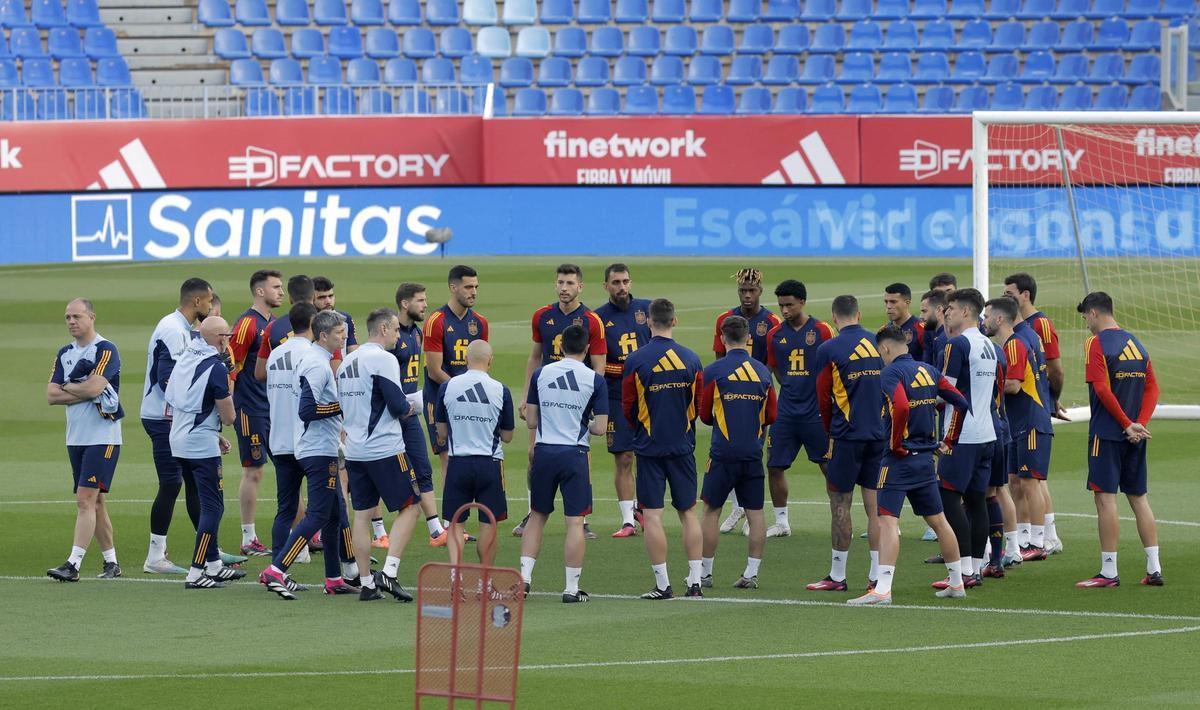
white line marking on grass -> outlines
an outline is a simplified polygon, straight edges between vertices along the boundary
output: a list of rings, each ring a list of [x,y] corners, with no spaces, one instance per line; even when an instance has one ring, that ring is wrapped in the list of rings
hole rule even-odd
[[[521,665],[521,672],[641,666],[677,665],[734,661],[738,662],[786,660],[912,653],[936,651],[984,649],[1018,646],[1027,646],[1189,633],[1200,631],[1200,625],[1177,628],[982,642],[912,646],[892,648],[851,649],[841,650],[692,658],[623,660]],[[83,675],[0,676],[0,682],[44,682],[85,681],[218,679],[398,675],[413,675],[415,670],[406,669],[380,669],[313,671],[239,672]]]

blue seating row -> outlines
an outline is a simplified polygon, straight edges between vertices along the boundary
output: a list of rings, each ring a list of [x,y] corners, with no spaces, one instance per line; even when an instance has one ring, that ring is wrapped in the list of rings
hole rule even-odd
[[[53,28],[48,31],[46,46],[42,44],[40,31],[33,27],[23,27],[13,28],[6,39],[4,33],[0,31],[0,58],[40,58],[51,57],[55,59],[86,56],[95,59],[119,56],[115,33],[112,29],[102,26],[90,27],[83,31],[82,42],[79,29],[70,26]]]
[[[126,60],[122,56],[101,58],[95,62],[95,70],[93,74],[93,62],[85,57],[68,57],[58,62],[58,71],[56,77],[54,63],[49,58],[31,58],[22,60],[18,71],[17,62],[11,59],[0,59],[0,88],[23,87],[88,87],[92,86],[111,87],[127,87],[133,84]]]
[[[18,120],[51,120],[74,119],[90,120],[110,118],[123,119],[145,118],[147,113],[142,95],[137,89],[124,88],[114,90],[80,89],[73,90],[55,89],[33,91],[26,89],[0,89],[0,118],[5,121]]]
[[[100,18],[97,0],[67,0],[65,7],[60,0],[28,0],[30,13],[26,14],[26,0],[0,0],[0,27],[14,28],[21,27],[34,27],[46,29],[70,25],[77,28],[99,27],[103,24]]]

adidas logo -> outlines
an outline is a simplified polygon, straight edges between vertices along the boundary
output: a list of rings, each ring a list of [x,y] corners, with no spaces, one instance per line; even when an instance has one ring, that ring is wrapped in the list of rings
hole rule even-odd
[[[482,404],[488,404],[489,400],[481,383],[476,383],[472,389],[468,389],[465,393],[456,398],[458,402],[466,402]]]
[[[652,368],[652,372],[659,373],[685,369],[685,365],[673,349],[668,349],[664,355],[660,359],[657,365]]]
[[[93,475],[88,478],[87,481],[91,483],[97,483],[97,478]]]
[[[799,141],[800,149],[789,154],[780,161],[781,170],[774,171],[761,180],[762,184],[845,184],[845,179],[830,153],[819,133],[814,131]]]
[[[546,321],[546,325],[551,326],[555,325],[554,324],[554,320],[555,319],[551,318]]]
[[[924,367],[919,367],[915,378],[910,385],[911,387],[916,388],[921,387],[936,386],[936,384]]]
[[[782,337],[779,342],[779,344],[784,345],[788,344],[787,343],[787,341],[786,337]]]
[[[605,323],[605,327],[615,327],[615,325],[612,321],[608,321]]]
[[[848,359],[851,361],[868,358],[868,357],[879,358],[880,356],[874,345],[867,338],[863,338],[856,346],[853,352]]]
[[[96,190],[161,189],[167,187],[155,164],[138,138],[120,148],[119,152],[120,158],[104,166],[99,172],[100,180],[87,186],[87,190]]]
[[[359,361],[358,362],[357,358],[337,376],[342,379],[360,378],[360,374]]]
[[[289,351],[284,354],[282,358],[279,359],[268,367],[268,371],[289,371],[293,369],[292,362],[292,353]]]
[[[1135,346],[1132,340],[1128,340],[1118,359],[1120,361],[1140,361],[1144,359],[1142,354],[1139,349]]]
[[[568,371],[566,374],[559,376],[556,380],[549,383],[548,388],[562,390],[581,391],[573,371]]]
[[[726,378],[732,381],[755,382],[761,382],[761,379],[749,362],[745,362]]]

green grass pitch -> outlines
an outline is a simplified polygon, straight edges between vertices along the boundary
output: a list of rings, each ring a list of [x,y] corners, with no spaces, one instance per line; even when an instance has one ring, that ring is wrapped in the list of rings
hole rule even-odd
[[[594,597],[588,606],[562,606],[561,518],[550,521],[526,610],[519,697],[522,708],[913,706],[952,703],[986,706],[1196,705],[1196,669],[1200,667],[1200,554],[1195,470],[1200,451],[1195,422],[1154,422],[1150,457],[1151,499],[1158,518],[1166,587],[1140,587],[1144,559],[1132,522],[1122,522],[1119,589],[1076,590],[1072,584],[1098,570],[1093,506],[1085,482],[1085,433],[1079,425],[1061,427],[1055,439],[1051,484],[1066,552],[1047,562],[1027,564],[954,604],[935,599],[929,586],[944,570],[920,563],[936,546],[918,541],[922,525],[907,513],[892,609],[845,609],[847,595],[804,591],[828,571],[829,517],[822,480],[806,463],[790,470],[792,538],[769,540],[757,591],[731,589],[745,561],[744,537],[724,536],[715,567],[716,586],[702,602],[651,603],[634,599],[653,584],[641,539],[609,540],[619,520],[611,480],[612,462],[599,440],[593,458],[596,541],[589,542],[582,584]],[[334,704],[412,706],[415,606],[306,594],[288,605],[250,582],[197,594],[140,572],[148,540],[149,501],[157,488],[147,442],[136,416],[146,342],[154,322],[172,308],[180,281],[196,274],[215,283],[230,321],[247,306],[247,275],[263,264],[240,262],[0,268],[0,303],[7,327],[0,421],[0,600],[0,707],[181,707],[245,706],[328,707]],[[58,585],[41,576],[69,551],[73,516],[61,410],[44,404],[44,383],[56,349],[67,341],[62,307],[74,295],[95,300],[99,332],[119,345],[124,363],[125,443],[110,503],[125,580],[98,582],[99,550],[91,545],[79,585]],[[533,309],[553,300],[553,259],[466,259],[481,271],[479,310],[490,319],[497,354],[495,373],[519,393]],[[736,302],[732,260],[631,259],[636,295],[670,297],[681,311],[677,337],[709,362],[713,319]],[[768,285],[792,276],[808,283],[811,313],[826,319],[832,296],[851,292],[862,299],[866,324],[882,322],[882,284],[905,280],[919,292],[931,274],[944,269],[968,276],[968,262],[776,260],[764,264]],[[444,276],[452,260],[281,261],[284,273],[326,274],[337,284],[338,305],[362,320],[369,308],[389,304],[400,280],[427,282],[432,308],[445,302]],[[239,538],[236,497],[239,469],[232,458],[226,464],[227,510],[220,538],[229,549]],[[417,536],[401,564],[401,580],[411,585],[421,563],[445,559]],[[169,541],[173,559],[186,559],[194,540],[180,501]],[[677,588],[687,570],[675,522],[668,516],[671,574]],[[853,591],[865,584],[868,559],[865,541],[856,538],[849,560]],[[274,480],[268,467],[258,509],[258,529],[266,535],[273,512]],[[602,304],[601,260],[588,258],[585,303]],[[1072,355],[1066,361],[1070,403],[1082,404],[1082,366]],[[525,468],[524,434],[507,450],[510,473]],[[499,561],[516,566],[519,542],[506,534],[500,540]],[[1155,358],[1167,381],[1184,381],[1178,360]],[[319,563],[293,569],[300,581],[318,582]],[[524,511],[523,490],[509,490],[512,511]],[[698,451],[704,456],[709,435],[702,425]],[[1077,319],[1058,323],[1061,330],[1080,330]],[[1165,390],[1166,401],[1196,401]],[[260,559],[246,565],[253,575],[266,563]]]

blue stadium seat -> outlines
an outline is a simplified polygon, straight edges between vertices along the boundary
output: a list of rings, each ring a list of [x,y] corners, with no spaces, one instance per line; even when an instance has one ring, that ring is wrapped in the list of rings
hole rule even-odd
[[[840,24],[825,24],[819,26],[813,35],[813,39],[809,52],[826,53],[842,53],[845,43],[845,32]]]
[[[865,84],[852,87],[846,105],[846,112],[853,114],[870,114],[879,113],[882,109],[882,97],[878,87],[871,84]]]
[[[402,51],[404,56],[414,59],[430,58],[436,55],[436,42],[432,31],[423,27],[415,27],[405,31],[402,36]]]
[[[1025,98],[1023,87],[1015,82],[1006,82],[996,86],[993,92],[991,103],[991,110],[1019,110],[1023,107]]]
[[[1127,51],[1145,51],[1158,49],[1161,41],[1161,23],[1155,20],[1144,20],[1135,24],[1132,28],[1128,39],[1122,47]]]
[[[877,0],[875,10],[872,16],[877,19],[888,20],[899,20],[907,17],[909,13],[908,0]]]
[[[383,5],[382,0],[351,0],[350,17],[353,24],[360,26],[379,26],[385,24],[386,18],[386,12]]]
[[[0,89],[15,87],[19,87],[21,84],[16,62],[12,59],[8,58],[0,58]]]
[[[71,26],[82,29],[103,26],[100,16],[97,0],[67,0],[66,13],[68,22]]]
[[[701,95],[701,103],[699,113],[703,115],[729,115],[733,113],[735,102],[733,89],[723,85],[710,85],[705,87]]]
[[[109,27],[92,27],[85,30],[83,46],[85,54],[92,59],[96,59],[119,56],[119,51],[117,47],[115,32]]]
[[[442,115],[463,115],[470,114],[472,110],[470,98],[461,89],[447,88],[439,90],[435,98],[435,113]]]
[[[647,0],[616,0],[616,6],[614,14],[614,18],[617,23],[624,24],[633,24],[640,25],[647,22],[649,15]]]
[[[978,2],[980,13],[972,16],[977,17],[981,15],[986,19],[993,20],[1007,20],[1015,18],[1020,10],[1020,0],[990,0],[989,6],[986,12],[982,12],[982,0],[972,0],[972,3]],[[962,17],[959,15],[954,14],[954,10],[960,4],[956,1],[952,7],[952,12],[951,17]]]
[[[910,57],[907,53],[897,53],[886,53],[880,58],[879,69],[874,82],[878,83],[907,83],[911,80],[913,69]]]
[[[1058,94],[1056,88],[1052,86],[1043,85],[1031,87],[1026,95],[1023,110],[1052,110],[1056,103]]]
[[[915,0],[912,8],[909,14],[909,18],[916,20],[930,20],[945,17],[948,13],[948,5],[947,0]]]
[[[1040,20],[1050,17],[1055,9],[1054,0],[1024,0],[1021,8],[1016,15],[1016,19],[1027,20]]]
[[[845,49],[853,51],[874,51],[880,48],[882,44],[882,28],[880,23],[868,20],[856,22],[852,28]]]
[[[687,80],[690,85],[714,85],[721,82],[722,74],[721,60],[713,56],[702,56],[694,57],[689,63]]]
[[[1050,51],[1032,51],[1027,56],[1018,81],[1027,84],[1039,84],[1050,80],[1055,72],[1055,57]]]
[[[572,82],[572,66],[568,59],[560,57],[548,57],[540,62],[538,70],[538,85],[544,87],[566,87]]]
[[[574,84],[578,87],[598,87],[607,85],[609,81],[609,63],[603,58],[589,56],[581,59],[576,67]]]
[[[800,69],[797,57],[789,55],[772,56],[768,63],[761,83],[768,85],[786,85],[794,83],[799,77]]]
[[[377,59],[389,59],[400,56],[400,49],[399,38],[396,32],[389,28],[374,27],[367,30],[365,42],[365,52],[367,56]]]
[[[1076,85],[1066,87],[1060,96],[1056,105],[1056,109],[1061,110],[1089,110],[1092,106],[1092,90],[1089,86]]]
[[[616,61],[613,69],[612,82],[613,86],[628,86],[644,84],[647,79],[647,73],[645,60],[639,57],[625,56]]]
[[[808,113],[827,114],[843,113],[845,109],[845,98],[843,90],[840,86],[829,84],[815,88],[808,109]]]
[[[378,85],[381,81],[379,66],[373,59],[361,57],[350,60],[347,64],[346,73],[346,84],[359,86],[370,85]]]
[[[249,58],[251,54],[244,35],[240,29],[228,28],[220,28],[213,35],[213,52],[222,59],[236,59]]]
[[[1025,42],[1021,49],[1027,52],[1050,48],[1057,44],[1059,37],[1059,23],[1055,21],[1042,21],[1034,24],[1030,30]]]
[[[939,52],[920,53],[911,83],[920,84],[937,84],[949,79],[950,73],[950,67],[947,54]]]
[[[960,90],[951,110],[956,113],[969,113],[976,110],[986,110],[989,105],[989,97],[987,88],[982,86],[969,86]]]
[[[656,115],[659,110],[659,98],[657,90],[651,86],[644,85],[640,86],[629,87],[626,91],[624,103],[622,107],[622,113],[626,115]]]
[[[810,54],[806,56],[802,75],[798,78],[798,83],[816,85],[823,84],[833,81],[835,74],[835,61],[833,55],[818,55]]]
[[[375,88],[364,92],[359,103],[359,113],[362,115],[390,115],[393,111],[393,98],[391,94],[388,90]]]
[[[1160,58],[1154,54],[1141,54],[1133,57],[1129,66],[1120,82],[1126,84],[1139,85],[1145,83],[1153,83],[1158,81],[1160,77]]]
[[[1000,54],[990,58],[986,72],[980,81],[985,84],[995,84],[1010,80],[1018,75],[1019,61],[1016,54]]]
[[[774,34],[771,26],[766,24],[757,24],[746,27],[743,33],[741,42],[737,49],[737,54],[765,54],[770,51],[774,43]]]
[[[724,0],[691,0],[690,7],[687,17],[692,23],[709,23],[718,22],[724,17]],[[682,0],[654,0],[655,13],[652,17],[655,23],[670,22],[683,22],[683,17],[678,15],[678,19],[660,19],[657,14],[660,5],[672,6],[682,8]],[[834,2],[837,0],[825,0],[829,2]]]
[[[416,84],[418,77],[417,66],[413,60],[405,58],[394,58],[387,61],[384,66],[384,71],[383,80],[385,84],[393,85]]]
[[[518,87],[527,87],[532,86],[534,78],[534,68],[531,60],[527,58],[511,57],[503,61],[500,68],[500,85],[505,88]]]
[[[873,12],[873,0],[841,0],[840,7],[835,17],[839,21],[857,21],[869,18]]]
[[[410,26],[419,25],[422,20],[421,10],[419,0],[390,0],[388,7],[388,13],[387,18],[389,23],[394,26]]]
[[[41,29],[66,26],[67,22],[65,9],[60,0],[30,0],[30,18],[34,25]],[[59,95],[66,99],[65,95],[60,92]]]
[[[248,89],[245,96],[243,114],[248,117],[269,117],[281,115],[278,98],[274,91],[269,88],[260,87]]]
[[[597,24],[601,25],[609,23],[612,18],[611,9],[611,0],[579,0],[579,4],[576,19],[580,25]]]
[[[883,46],[884,51],[911,51],[916,48],[918,41],[918,33],[916,24],[906,19],[889,23],[885,35]]]
[[[27,90],[3,92],[3,104],[2,117],[4,121],[14,120],[31,120],[36,118],[37,107],[34,98]]]
[[[933,86],[928,89],[923,96],[921,106],[917,113],[932,114],[942,114],[950,112],[954,99],[954,89],[949,86]]]
[[[982,79],[986,71],[986,60],[981,52],[963,52],[957,56],[949,83],[962,84],[971,84]]]
[[[730,23],[750,23],[757,22],[761,13],[762,4],[762,0],[729,0],[726,18]]]
[[[733,59],[726,77],[726,83],[733,85],[747,85],[756,83],[762,78],[762,60],[756,56],[738,56]]]
[[[542,0],[540,16],[540,22],[544,25],[570,25],[574,20],[575,15],[573,0]]]
[[[457,0],[425,0],[426,23],[431,25],[444,26],[451,26],[459,24],[460,18]]]
[[[1077,52],[1092,47],[1092,25],[1089,21],[1080,20],[1068,23],[1063,29],[1059,42],[1055,49],[1060,52]]]
[[[33,27],[18,27],[10,29],[10,48],[13,56],[24,59],[43,58],[48,57],[48,53],[43,49],[39,30]]]
[[[808,27],[801,23],[791,23],[783,26],[778,33],[773,50],[774,54],[801,54],[807,52],[810,42],[810,37]]]
[[[47,46],[48,52],[52,58],[59,59],[84,56],[78,28],[70,27],[58,27],[50,30],[48,34]]]
[[[23,85],[31,88],[50,87],[55,86],[57,82],[54,75],[53,66],[48,58],[33,58],[22,61],[21,73]]]
[[[59,64],[59,84],[65,87],[89,87],[95,84],[90,61],[83,57],[71,57],[62,59]]]
[[[327,55],[323,55],[309,59],[307,71],[307,83],[317,85],[340,85],[342,81],[342,64],[337,58]]]
[[[332,86],[324,88],[322,110],[325,115],[352,115],[357,113],[357,103],[353,88],[342,86]]]
[[[916,89],[911,84],[898,84],[888,88],[885,95],[881,112],[886,113],[903,114],[916,113],[918,106],[918,99]]]
[[[1095,110],[1108,110],[1112,111],[1125,110],[1128,99],[1128,89],[1120,85],[1109,85],[1101,88],[1097,93],[1093,107]]]
[[[752,87],[743,90],[735,110],[736,115],[760,115],[769,113],[771,109],[771,94],[768,89],[761,87]]]
[[[278,30],[273,28],[261,28],[254,31],[250,43],[250,51],[257,59],[272,60],[288,56],[282,33]],[[218,34],[224,30],[219,30]]]
[[[1051,13],[1050,18],[1057,20],[1076,20],[1085,16],[1089,5],[1089,0],[1059,0],[1055,10]]]
[[[315,88],[304,86],[295,86],[284,89],[283,102],[284,115],[293,116],[308,116],[316,114],[316,107]]]
[[[237,24],[244,26],[263,27],[270,26],[272,22],[266,3],[262,0],[236,0],[234,13]]]
[[[806,0],[800,19],[806,22],[822,23],[832,21],[836,14],[837,4],[836,0]]]
[[[705,28],[701,37],[699,50],[701,54],[716,55],[729,55],[733,53],[734,41],[734,33],[732,27],[725,25],[711,25]]]
[[[307,26],[310,22],[310,13],[308,0],[278,0],[275,9],[275,22],[282,26]],[[223,0],[216,0],[222,3]]]
[[[348,21],[347,9],[344,0],[314,0],[313,9],[313,19],[318,25],[326,26],[345,25]]]
[[[650,76],[650,83],[656,86],[663,86],[679,84],[683,82],[684,74],[684,68],[682,58],[673,56],[661,56],[655,58],[651,65]]]
[[[302,69],[299,61],[289,58],[279,58],[271,61],[268,71],[268,79],[270,84],[280,86],[299,85],[304,83]]]
[[[522,27],[518,33],[515,51],[515,56],[534,58],[544,58],[550,54],[551,46],[551,40],[549,32],[545,27],[539,26]]]
[[[584,56],[586,52],[586,33],[582,28],[574,27],[566,27],[555,32],[553,54],[560,57],[579,58]]]
[[[1157,85],[1145,84],[1134,88],[1126,105],[1126,110],[1139,110],[1144,111],[1161,110],[1162,106],[1160,91]]]
[[[927,22],[922,30],[920,41],[918,45],[918,51],[947,51],[955,48],[955,36],[953,24],[943,19],[938,19],[931,22]]]
[[[291,55],[297,59],[306,59],[325,54],[324,37],[319,30],[312,28],[302,28],[293,32],[291,39]]]
[[[1099,54],[1094,56],[1092,66],[1090,71],[1085,79],[1086,83],[1093,84],[1107,84],[1119,81],[1124,76],[1124,57],[1119,54]]]
[[[695,53],[697,48],[697,36],[696,31],[693,27],[685,25],[676,25],[668,28],[665,34],[663,52],[668,55],[681,56],[689,56]]]
[[[532,25],[538,22],[537,0],[506,0],[503,4],[502,22],[506,25]]]
[[[1012,21],[1001,24],[995,31],[989,50],[995,52],[1011,52],[1020,49],[1024,44],[1025,28],[1023,23],[1019,21]]]
[[[499,13],[496,6],[495,0],[463,0],[462,19],[467,25],[480,26],[487,26],[496,25],[499,21]]]
[[[807,92],[801,87],[785,87],[778,91],[771,109],[771,114],[791,115],[804,113],[807,107]]]
[[[421,64],[421,80],[424,85],[449,85],[457,82],[455,65],[453,61],[442,57],[435,57],[424,60]]]
[[[457,59],[468,55],[474,52],[472,37],[469,30],[461,27],[447,27],[440,32],[439,41],[439,50],[442,57]]]
[[[509,33],[506,29],[499,27],[483,27],[476,36],[476,51],[483,56],[491,58],[504,58],[511,55],[511,42]]]
[[[844,54],[840,73],[837,79],[838,84],[858,84],[872,81],[875,73],[874,60],[872,54],[861,52]]]
[[[627,53],[636,56],[656,56],[660,51],[661,38],[657,27],[646,25],[632,28],[629,33],[628,38]]]
[[[582,92],[576,89],[568,88],[563,88],[555,91],[552,95],[548,113],[552,116],[579,116],[583,114],[584,106],[584,98]]]
[[[462,85],[473,86],[485,85],[494,81],[494,68],[491,60],[476,54],[472,54],[462,58],[459,64],[459,80]]]
[[[589,94],[585,113],[590,116],[616,116],[620,110],[620,94],[613,88],[597,88]]]
[[[987,51],[991,46],[993,41],[992,26],[987,20],[976,19],[964,23],[959,40],[952,50],[957,51]]]
[[[96,62],[96,73],[97,83],[102,86],[117,87],[129,87],[133,84],[128,65],[123,57],[114,57],[102,58]],[[261,77],[261,66],[259,74]]]
[[[1162,6],[1156,16],[1164,18],[1191,16],[1195,14],[1196,10],[1195,0],[1163,0]],[[1137,88],[1135,89],[1130,100],[1130,105],[1139,100]]]
[[[350,59],[363,56],[363,41],[359,29],[355,26],[336,26],[329,29],[328,41],[330,54],[341,59]]]
[[[1104,19],[1117,16],[1124,11],[1125,0],[1092,0],[1092,4],[1085,16],[1087,19]]]
[[[32,24],[26,16],[24,0],[0,0],[0,27],[6,27],[10,28],[31,26]]]
[[[686,85],[678,85],[674,86],[667,86],[663,91],[661,114],[666,115],[691,115],[696,113],[696,95],[693,87]]]
[[[1117,18],[1111,18],[1101,22],[1092,49],[1119,49],[1130,39],[1130,30],[1124,19]]]
[[[801,10],[799,0],[767,0],[765,9],[763,11],[760,19],[764,22],[783,23],[795,22],[799,18]]]
[[[70,118],[69,104],[66,92],[61,90],[48,90],[40,92],[37,98],[37,116],[39,120],[64,120]]]
[[[1082,54],[1059,55],[1058,65],[1050,81],[1059,84],[1072,84],[1083,80],[1088,71],[1088,58]]]
[[[230,84],[237,86],[252,86],[265,84],[261,66],[257,61],[250,59],[239,59],[232,62],[230,68]],[[28,62],[24,70],[28,73]]]
[[[410,115],[430,114],[432,108],[429,94],[425,91],[420,89],[408,88],[398,92],[395,105],[396,113]]]
[[[624,34],[620,28],[613,26],[604,26],[592,29],[589,53],[594,56],[615,57],[621,56],[624,52]]]

